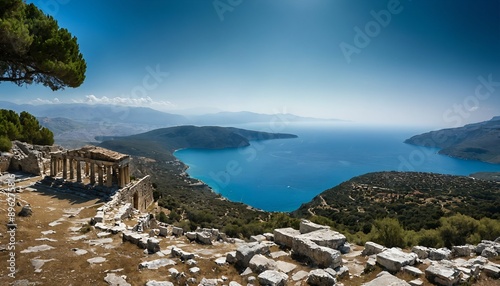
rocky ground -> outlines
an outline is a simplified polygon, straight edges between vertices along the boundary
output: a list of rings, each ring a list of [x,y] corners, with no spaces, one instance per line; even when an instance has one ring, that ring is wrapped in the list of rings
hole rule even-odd
[[[178,233],[171,227],[167,227],[167,236],[159,236],[159,231],[143,231],[158,240],[159,251],[152,253],[127,241],[123,243],[122,232],[114,233],[88,224],[95,217],[98,208],[104,204],[101,198],[88,194],[75,193],[61,189],[56,190],[36,184],[40,177],[18,177],[15,187],[21,191],[15,194],[15,222],[17,226],[13,238],[5,226],[9,219],[11,196],[5,193],[0,194],[0,266],[0,285],[233,285],[363,285],[397,285],[433,285],[436,274],[427,274],[429,268],[451,269],[451,279],[462,279],[468,270],[469,277],[478,274],[474,281],[478,285],[500,285],[498,278],[498,256],[493,255],[487,259],[474,253],[451,259],[450,255],[440,262],[434,257],[429,257],[432,250],[405,251],[389,250],[371,243],[365,247],[345,244],[341,234],[328,230],[326,240],[331,249],[321,248],[323,252],[331,256],[312,257],[307,250],[288,247],[276,236],[278,232],[252,237],[253,242],[247,242],[218,235],[215,240],[203,241],[203,234],[191,233],[175,236],[171,232]],[[296,231],[296,235],[304,238],[303,245],[311,248],[311,239],[321,244],[316,236],[311,237],[312,230],[304,230]],[[130,218],[122,221],[127,229],[131,230],[138,220],[139,213],[133,213]],[[17,215],[28,203],[32,212],[31,216],[22,217]],[[324,264],[322,268],[312,267],[311,260]],[[15,265],[14,275],[8,267],[12,261]],[[498,251],[498,244],[486,247]],[[300,258],[291,253],[304,253]],[[478,246],[468,248],[474,252]],[[326,231],[320,228],[320,234]],[[389,270],[394,276],[383,270]],[[334,234],[336,241],[331,239]]]

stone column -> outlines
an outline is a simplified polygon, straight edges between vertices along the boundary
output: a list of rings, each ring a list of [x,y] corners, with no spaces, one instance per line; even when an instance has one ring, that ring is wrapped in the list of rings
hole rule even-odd
[[[51,177],[55,177],[55,160],[54,156],[51,156],[50,167],[50,175]]]
[[[90,162],[89,165],[90,163],[90,184],[94,185],[95,183],[95,174],[94,163]]]
[[[69,168],[70,174],[69,179],[72,180],[74,179],[74,159],[70,157],[69,160]]]
[[[88,177],[90,175],[89,166],[90,163],[86,161],[85,164],[85,175]]]
[[[112,187],[112,166],[106,166],[106,186],[108,187]]]
[[[125,179],[124,172],[124,167],[119,167],[119,173],[118,171],[119,180],[118,178],[119,182],[119,186],[120,188],[124,187],[125,184],[123,183],[125,182],[124,179]]]
[[[98,172],[98,176],[99,176],[98,180],[99,186],[103,186],[103,182],[104,180],[103,175],[104,177],[103,170],[103,166],[99,164],[98,166],[97,164]]]
[[[129,166],[127,165],[125,166],[124,167],[125,183],[126,184],[130,183],[130,181]]]
[[[77,178],[77,182],[82,182],[81,169],[81,162],[80,160],[76,160],[76,168]]]
[[[63,155],[63,160],[62,158],[63,162],[62,165],[63,171],[62,169],[63,174],[62,175],[63,179],[67,179],[67,159],[65,155]]]

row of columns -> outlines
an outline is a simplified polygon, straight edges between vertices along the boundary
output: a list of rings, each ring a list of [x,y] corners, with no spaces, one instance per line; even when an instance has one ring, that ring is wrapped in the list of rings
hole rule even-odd
[[[90,180],[90,184],[93,185],[96,183],[96,172],[97,174],[97,183],[101,186],[103,186],[105,181],[107,187],[111,187],[114,180],[119,187],[123,187],[130,182],[130,172],[128,163],[120,165],[116,163],[82,159],[69,157],[65,155],[59,156],[51,155],[50,176],[55,177],[62,171],[62,178],[66,180],[75,180],[75,168],[76,170],[76,182],[82,182],[82,163],[85,163],[85,174]],[[68,170],[69,172],[69,179],[68,176]]]

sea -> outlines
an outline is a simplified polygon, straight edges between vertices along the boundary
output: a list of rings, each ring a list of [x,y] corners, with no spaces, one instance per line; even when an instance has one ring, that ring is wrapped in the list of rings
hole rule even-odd
[[[467,175],[477,172],[500,172],[500,165],[470,160],[457,159],[438,154],[439,149],[416,146],[404,143],[405,139],[430,130],[421,128],[381,127],[366,126],[350,123],[285,123],[241,124],[234,127],[260,131],[296,134],[299,138],[253,141],[248,147],[220,150],[186,149],[176,151],[174,155],[189,167],[187,172],[191,177],[201,180],[222,196],[234,202],[241,202],[262,210],[284,212],[293,211],[322,192],[356,176],[371,172],[384,171],[415,171],[459,175]]]

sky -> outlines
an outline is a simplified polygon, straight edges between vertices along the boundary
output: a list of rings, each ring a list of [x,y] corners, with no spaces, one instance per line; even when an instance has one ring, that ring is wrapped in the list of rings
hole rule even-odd
[[[19,87],[10,83],[0,83],[0,99],[17,103],[52,104],[83,102],[92,104],[107,103],[149,107],[172,113],[209,113],[219,111],[249,111],[268,114],[285,113],[322,118],[335,118],[363,123],[449,127],[486,120],[500,114],[500,0],[466,1],[444,0],[145,0],[28,0],[57,20],[60,26],[66,28],[76,37],[87,64],[86,81],[79,87],[53,92],[49,88],[34,85]]]

